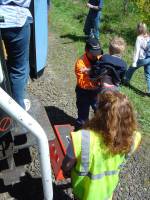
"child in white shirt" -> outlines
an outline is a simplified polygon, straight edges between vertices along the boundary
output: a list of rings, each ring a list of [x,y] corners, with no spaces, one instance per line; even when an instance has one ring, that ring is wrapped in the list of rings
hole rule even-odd
[[[134,53],[132,66],[130,66],[126,73],[125,83],[126,82],[130,83],[129,82],[131,79],[134,72],[139,68],[143,66],[144,66],[144,70],[145,76],[147,83],[148,94],[150,94],[150,57],[147,57],[146,52],[147,47],[148,43],[150,40],[150,35],[149,35],[147,27],[145,23],[139,23],[137,26],[137,32],[138,34],[135,45]]]

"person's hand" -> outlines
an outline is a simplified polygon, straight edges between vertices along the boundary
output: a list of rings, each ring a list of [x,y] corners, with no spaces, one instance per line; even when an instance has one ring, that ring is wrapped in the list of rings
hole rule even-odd
[[[93,5],[89,3],[87,3],[87,7],[89,8],[93,8]]]
[[[64,178],[71,178],[71,170],[69,171],[62,171],[63,173]]]
[[[75,165],[76,161],[77,160],[69,157],[67,156],[69,155],[66,155],[62,163],[61,169],[62,169],[64,177],[67,178],[71,176],[71,171]]]
[[[80,71],[82,73],[88,74],[90,70],[89,68],[83,67],[85,68],[81,68]]]
[[[137,64],[136,63],[132,63],[132,67],[136,68],[137,66]]]

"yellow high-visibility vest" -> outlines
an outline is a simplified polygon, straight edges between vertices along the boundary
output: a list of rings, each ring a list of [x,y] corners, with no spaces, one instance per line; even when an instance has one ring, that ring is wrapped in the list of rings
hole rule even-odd
[[[78,199],[83,200],[106,200],[110,199],[118,183],[119,179],[118,175],[123,164],[126,159],[126,155],[121,154],[113,155],[109,150],[104,143],[101,135],[97,134],[92,131],[84,130],[79,130],[81,131],[71,133],[73,144],[75,154],[77,162],[71,174],[73,192]],[[135,134],[133,146],[131,151],[134,151],[141,139],[141,135],[138,131]]]

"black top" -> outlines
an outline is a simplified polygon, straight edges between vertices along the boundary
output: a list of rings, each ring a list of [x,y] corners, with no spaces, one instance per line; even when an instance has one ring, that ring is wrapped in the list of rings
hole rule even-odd
[[[89,0],[88,3],[93,4],[91,5],[98,6],[100,8],[104,7],[103,6],[103,0]]]
[[[118,72],[121,79],[122,79],[125,74],[125,73],[127,69],[127,65],[125,61],[119,57],[117,56],[106,54],[104,54],[101,58],[100,62],[101,61],[108,64],[112,65],[117,72],[117,74]]]
[[[97,63],[92,66],[90,74],[90,78],[95,81],[99,81],[104,82],[110,84],[119,85],[125,74],[127,68],[127,64],[121,58],[117,56],[113,56],[108,54],[106,54],[101,57],[101,58]]]

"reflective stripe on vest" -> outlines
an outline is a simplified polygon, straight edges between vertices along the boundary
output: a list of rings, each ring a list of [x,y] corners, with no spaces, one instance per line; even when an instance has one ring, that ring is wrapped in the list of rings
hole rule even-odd
[[[102,173],[94,175],[90,172],[89,171],[89,164],[90,148],[90,134],[88,130],[82,130],[81,135],[81,158],[82,172],[77,172],[79,171],[75,170],[78,175],[81,176],[88,176],[90,179],[95,180],[103,178],[104,176],[108,176],[118,174],[119,172],[119,168],[118,170],[106,171]]]
[[[78,174],[80,176],[88,176],[90,179],[95,180],[103,178],[104,176],[108,176],[118,174],[119,170],[106,171],[102,173],[94,175],[89,172],[88,173],[82,172],[78,172],[75,170]]]
[[[90,148],[90,135],[89,131],[85,130],[82,130],[81,135],[81,162],[83,173],[88,173],[89,169],[89,164]]]

